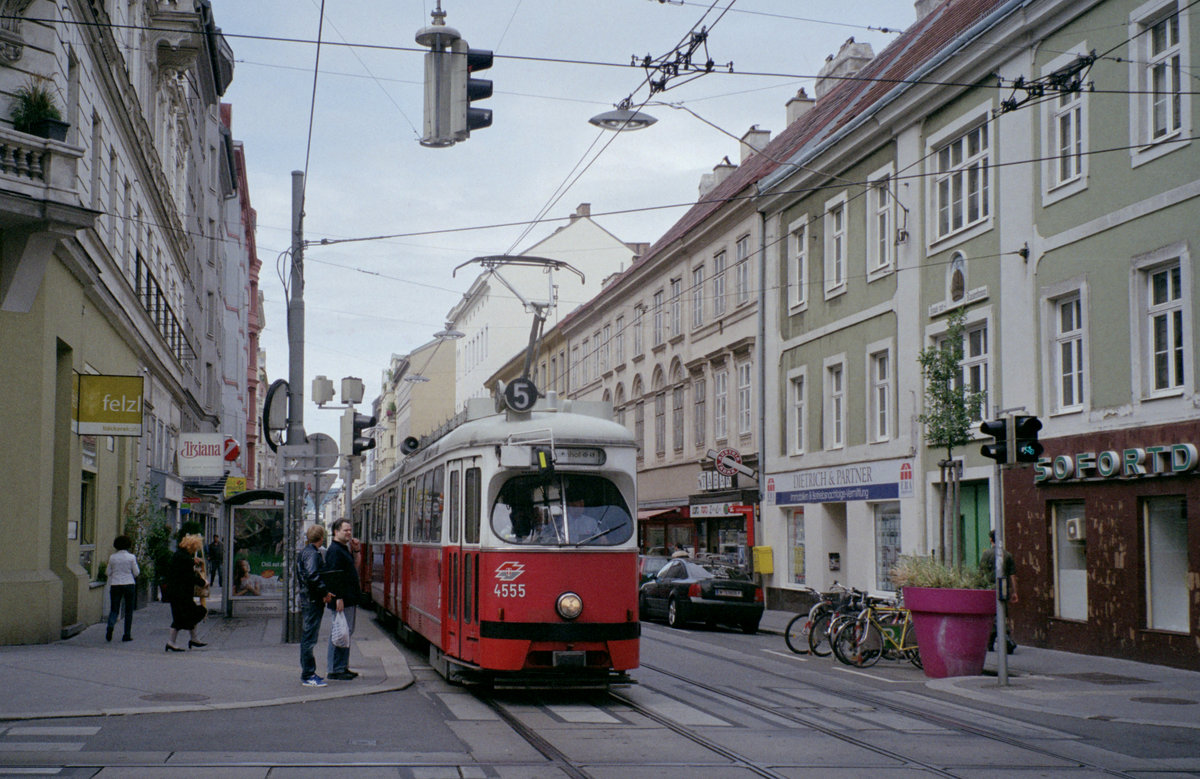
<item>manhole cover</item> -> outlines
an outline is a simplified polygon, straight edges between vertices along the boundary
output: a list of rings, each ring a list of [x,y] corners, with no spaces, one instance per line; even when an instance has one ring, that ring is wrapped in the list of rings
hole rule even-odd
[[[1054,674],[1055,677],[1104,685],[1122,685],[1149,684],[1148,680],[1099,672],[1084,672],[1069,674]]]
[[[165,692],[140,696],[142,700],[157,702],[201,702],[209,700],[209,696],[200,694],[178,693]]]
[[[1195,705],[1199,702],[1193,700],[1167,697],[1149,696],[1137,697],[1131,698],[1132,702],[1171,705]]]

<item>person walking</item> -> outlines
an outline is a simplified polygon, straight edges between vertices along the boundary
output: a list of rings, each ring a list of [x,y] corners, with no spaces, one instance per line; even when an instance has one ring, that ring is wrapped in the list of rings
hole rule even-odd
[[[979,570],[993,589],[996,585],[996,537],[995,530],[989,531],[990,546],[981,553],[979,564]],[[1010,600],[1012,595],[1011,579],[1015,572],[1015,561],[1012,554],[1006,549],[1004,553],[1003,576],[1009,580],[1008,589]],[[997,632],[994,620],[989,641],[988,651],[994,651]],[[1017,646],[1010,634],[1006,637],[1007,641],[1006,648],[1007,654],[1012,654]]]
[[[306,537],[308,542],[298,555],[297,564],[297,576],[303,601],[302,610],[302,630],[300,642],[301,677],[303,686],[323,687],[327,684],[316,672],[314,649],[317,642],[324,610],[332,597],[322,577],[324,558],[323,550],[326,534],[323,525],[315,524],[307,530]]]
[[[136,599],[136,579],[141,573],[136,557],[129,551],[132,546],[131,538],[120,534],[113,541],[114,552],[109,558],[106,569],[110,591],[110,609],[107,621],[106,634],[106,641],[111,641],[121,606],[124,605],[124,629],[122,641],[127,642],[132,640],[131,632],[132,620]]]
[[[332,526],[333,538],[325,554],[325,567],[321,572],[325,585],[332,595],[327,607],[345,617],[349,631],[353,635],[358,600],[359,578],[350,547],[353,536],[353,529],[349,520],[344,518],[335,521]],[[350,681],[359,675],[348,668],[350,649],[335,646],[331,638],[328,650],[326,678],[341,681]]]
[[[196,588],[205,586],[208,582],[195,570],[195,559],[203,544],[203,538],[197,534],[188,534],[181,539],[168,567],[165,590],[170,603],[172,618],[170,635],[164,651],[171,652],[181,652],[186,650],[176,645],[179,631],[186,630],[190,633],[189,648],[205,647],[206,643],[199,641],[196,632],[196,626],[207,614],[207,609],[194,602]]]
[[[209,583],[223,586],[223,568],[225,551],[219,535],[214,534],[212,540],[208,545],[206,550],[209,569]]]

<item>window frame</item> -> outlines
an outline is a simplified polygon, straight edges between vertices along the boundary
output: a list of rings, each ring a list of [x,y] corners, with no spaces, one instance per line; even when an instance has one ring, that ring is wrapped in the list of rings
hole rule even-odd
[[[790,370],[787,374],[788,399],[787,406],[787,438],[788,454],[792,456],[803,455],[806,451],[808,382],[807,381],[807,367],[803,367]]]
[[[746,360],[735,365],[735,375],[737,380],[738,414],[738,435],[744,437],[750,436],[753,429],[753,374],[752,361]]]
[[[665,342],[664,332],[665,328],[665,312],[664,308],[665,298],[665,290],[661,288],[653,293],[652,300],[652,346],[658,346]]]
[[[670,279],[669,284],[670,293],[669,328],[668,338],[681,334],[683,332],[682,323],[682,277],[678,277]]]
[[[713,371],[714,396],[713,411],[713,419],[714,441],[726,441],[728,434],[728,370],[725,366]]]
[[[697,448],[703,447],[706,442],[707,387],[706,378],[702,375],[694,378],[693,383],[693,431],[695,444]]]
[[[809,255],[809,220],[807,214],[792,221],[788,226],[789,246],[788,268],[789,272],[789,313],[794,314],[807,309],[808,303]]]
[[[867,437],[869,443],[882,443],[890,440],[894,435],[895,374],[894,343],[888,339],[868,345],[866,349],[867,393],[866,403]],[[885,361],[881,375],[878,364],[881,359]]]
[[[849,230],[849,209],[848,194],[843,192],[825,202],[823,215],[824,235],[823,265],[824,269],[824,297],[828,299],[846,292]]]
[[[847,435],[845,354],[828,357],[823,362],[823,450],[839,450],[845,448]]]
[[[735,246],[735,305],[739,306],[749,303],[751,298],[751,282],[749,258],[750,254],[750,235],[746,234],[737,239]]]
[[[1086,308],[1083,290],[1077,288],[1048,300],[1050,315],[1049,321],[1053,322],[1050,354],[1052,389],[1053,408],[1055,413],[1081,413],[1087,406],[1089,386],[1087,346],[1089,342],[1085,314]],[[1064,391],[1068,376],[1063,357],[1065,347],[1070,347],[1074,364],[1070,371],[1071,389],[1075,396],[1068,403]],[[1073,329],[1063,330],[1063,307],[1073,304],[1075,321]]]
[[[1194,304],[1194,281],[1192,277],[1192,264],[1186,242],[1179,242],[1135,258],[1131,265],[1130,297],[1137,304],[1132,313],[1134,334],[1131,340],[1133,351],[1131,364],[1138,366],[1135,378],[1138,396],[1144,401],[1184,397],[1193,391],[1196,385],[1193,355],[1194,336],[1191,319],[1195,313],[1189,304]],[[1155,372],[1152,322],[1155,316],[1177,310],[1180,318],[1179,347],[1183,375],[1178,384],[1160,389],[1155,386]],[[1179,296],[1168,304],[1152,305],[1152,279],[1154,274],[1173,268],[1179,267]]]
[[[1130,95],[1129,113],[1131,148],[1131,166],[1135,167],[1187,146],[1192,133],[1191,90],[1183,88],[1184,73],[1190,65],[1190,13],[1180,11],[1178,0],[1150,0],[1132,11],[1129,16],[1129,47],[1128,52]],[[1154,111],[1156,103],[1153,72],[1160,63],[1169,58],[1154,52],[1153,29],[1173,16],[1177,23],[1177,42],[1169,48],[1174,50],[1175,68],[1175,81],[1178,124],[1158,136],[1154,134]]]
[[[705,287],[704,266],[700,265],[692,269],[691,305],[692,309],[692,329],[698,329],[704,325],[704,291]]]
[[[889,165],[876,171],[868,177],[867,191],[866,228],[867,243],[866,260],[866,275],[868,283],[889,275],[895,269],[896,245],[896,201],[891,191],[894,175],[894,166]]]
[[[684,408],[686,388],[683,383],[679,383],[671,389],[672,397],[672,438],[673,448],[676,453],[683,451],[685,444]]]
[[[1043,125],[1042,182],[1042,205],[1049,205],[1086,189],[1088,184],[1089,160],[1089,115],[1090,91],[1080,90],[1059,95],[1043,102],[1041,112]],[[1062,166],[1064,159],[1061,128],[1064,117],[1070,116],[1076,139],[1070,155],[1075,161],[1074,170],[1070,176],[1062,176]],[[1068,52],[1049,61],[1041,69],[1044,74],[1053,73],[1089,52],[1085,42],[1071,48]],[[1064,97],[1070,96],[1069,102],[1064,102]]]
[[[712,279],[713,287],[713,311],[714,319],[719,318],[726,313],[725,286],[725,274],[727,267],[727,255],[725,249],[715,253],[713,260],[714,268]]]
[[[927,231],[929,247],[939,246],[939,250],[966,240],[992,229],[995,217],[995,197],[996,187],[990,172],[990,162],[995,158],[997,139],[994,124],[991,120],[992,101],[988,100],[967,110],[956,120],[929,137],[926,142],[926,157],[929,161],[930,184],[928,188]],[[979,219],[972,222],[965,219],[961,227],[941,232],[941,182],[952,177],[955,173],[969,169],[973,165],[977,165],[984,173],[985,182],[983,187],[985,195],[980,201],[984,210]],[[980,153],[964,159],[956,166],[943,171],[941,164],[941,152],[958,142],[967,143],[968,136],[981,128],[987,128],[987,139]]]

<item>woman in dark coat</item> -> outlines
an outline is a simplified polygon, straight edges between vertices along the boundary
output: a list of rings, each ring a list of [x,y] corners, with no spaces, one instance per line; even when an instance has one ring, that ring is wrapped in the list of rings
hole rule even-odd
[[[165,652],[181,652],[186,650],[175,645],[180,630],[187,630],[190,634],[189,647],[202,647],[207,645],[197,640],[196,625],[206,616],[207,610],[194,601],[196,587],[204,587],[208,582],[196,570],[195,559],[203,543],[202,536],[192,533],[181,539],[169,565],[165,583],[165,591],[171,605],[172,619],[170,635]]]

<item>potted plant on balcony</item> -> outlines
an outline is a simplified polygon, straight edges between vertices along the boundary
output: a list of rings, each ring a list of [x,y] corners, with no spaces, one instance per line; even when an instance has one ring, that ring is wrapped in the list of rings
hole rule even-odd
[[[891,579],[902,592],[905,605],[912,613],[924,671],[929,678],[943,678],[953,676],[977,675],[982,672],[990,633],[995,622],[996,596],[986,576],[977,568],[949,565],[931,556],[901,556],[891,570]]]
[[[69,123],[62,120],[62,114],[51,91],[37,80],[32,79],[13,93],[10,117],[16,130],[52,140],[65,141]]]

